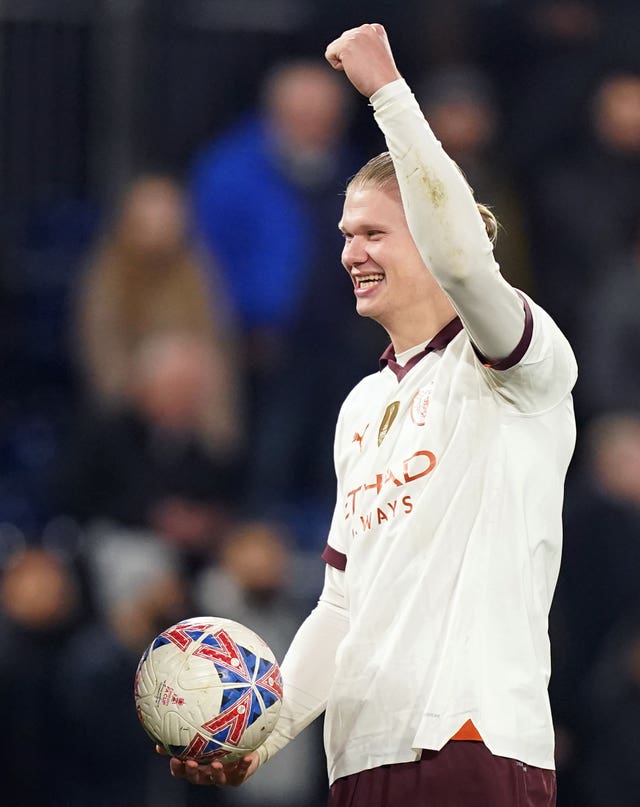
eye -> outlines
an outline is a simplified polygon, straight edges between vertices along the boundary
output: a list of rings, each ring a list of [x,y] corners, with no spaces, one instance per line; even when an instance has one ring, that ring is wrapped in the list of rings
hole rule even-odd
[[[353,236],[352,234],[347,232],[341,231],[341,234],[345,242],[349,242],[352,240]]]
[[[379,240],[382,236],[383,235],[382,231],[376,230],[369,230],[367,233],[369,240]]]

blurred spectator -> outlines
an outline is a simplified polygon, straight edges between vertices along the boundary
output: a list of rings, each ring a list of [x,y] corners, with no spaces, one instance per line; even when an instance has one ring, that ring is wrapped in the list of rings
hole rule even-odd
[[[163,807],[184,803],[184,784],[166,780],[166,761],[156,755],[153,744],[139,723],[134,706],[133,687],[135,671],[142,652],[157,634],[186,616],[187,595],[184,581],[179,572],[175,553],[152,538],[143,538],[122,532],[103,532],[98,539],[88,543],[86,553],[98,607],[96,619],[85,626],[71,641],[61,659],[59,673],[56,678],[56,700],[62,712],[65,728],[64,753],[67,767],[72,759],[74,772],[65,786],[64,798],[55,803],[67,807],[143,807],[148,804]]]
[[[348,103],[343,85],[318,61],[304,61],[281,64],[263,81],[261,109],[202,150],[193,169],[192,187],[196,221],[213,254],[218,257],[245,335],[245,346],[255,374],[270,373],[275,365],[282,366],[281,352],[297,312],[300,300],[318,261],[324,261],[336,236],[326,245],[322,239],[329,222],[322,219],[323,208],[336,213],[340,209],[337,194],[350,163],[344,140],[348,117]],[[329,220],[334,228],[337,217]]]
[[[58,774],[68,762],[67,753],[72,733],[64,718],[54,685],[58,665],[76,627],[80,608],[79,590],[73,569],[52,553],[39,548],[27,548],[15,551],[5,562],[0,583],[0,719],[2,726],[0,749],[4,759],[10,760],[3,775],[2,803],[8,807],[56,807],[65,803],[67,781]]]
[[[570,807],[584,804],[584,765],[595,734],[602,733],[603,726],[593,722],[593,708],[584,685],[592,674],[614,626],[640,603],[638,592],[638,570],[640,566],[640,413],[606,415],[593,423],[587,436],[582,474],[575,476],[568,485],[565,503],[563,560],[552,612],[551,630],[555,651],[550,693],[558,731],[558,772],[566,799],[558,803]],[[617,802],[598,802],[604,807]]]
[[[261,108],[202,150],[195,163],[191,183],[196,220],[225,277],[241,325],[249,379],[252,455],[248,470],[251,505],[258,514],[272,514],[279,504],[318,498],[330,501],[335,493],[331,449],[335,418],[343,396],[363,373],[374,369],[385,344],[374,325],[354,335],[355,310],[352,287],[339,265],[341,238],[337,228],[345,178],[360,165],[348,141],[349,100],[342,82],[321,61],[290,61],[276,66],[263,82]]]
[[[207,343],[190,334],[166,334],[152,338],[138,347],[131,372],[128,399],[117,409],[95,415],[80,427],[66,458],[61,458],[54,483],[57,493],[59,512],[75,517],[83,524],[107,521],[119,526],[152,531],[164,541],[179,548],[186,562],[197,564],[201,557],[208,556],[230,523],[239,494],[239,455],[228,439],[225,389],[220,403],[212,412],[211,422],[203,422],[203,400],[210,406],[215,398],[209,391],[227,383],[223,373],[218,374]],[[210,426],[220,427],[220,434],[212,434]]]
[[[633,242],[626,251],[621,244],[619,255],[612,255],[608,262],[601,266],[590,298],[585,301],[580,343],[589,368],[581,380],[578,390],[583,407],[589,415],[600,414],[609,410],[640,410],[640,318],[638,311],[640,304],[640,206],[636,213],[636,232]],[[640,188],[638,188],[638,201],[640,205]]]
[[[426,59],[433,66],[447,66],[464,61],[479,65],[493,78],[501,106],[505,109],[506,151],[526,177],[537,173],[541,163],[561,150],[571,149],[573,138],[580,132],[578,118],[589,84],[600,64],[601,51],[608,47],[610,18],[615,17],[624,2],[630,7],[635,0],[497,0],[471,3],[466,0],[450,0],[445,4],[416,4],[413,43],[414,58],[420,59],[420,69],[424,71]]]
[[[264,638],[281,661],[290,641],[300,623],[299,616],[305,612],[295,608],[293,601],[288,595],[288,580],[292,567],[291,540],[284,527],[265,521],[241,521],[227,535],[218,562],[211,564],[200,573],[194,587],[195,604],[205,613],[230,618],[248,625]]]
[[[496,62],[502,63],[501,83],[513,113],[510,122],[510,152],[527,177],[535,177],[545,163],[573,150],[576,138],[581,138],[582,111],[591,83],[601,66],[601,51],[605,46],[609,0],[605,3],[595,0],[528,0],[524,3],[500,4],[501,8],[494,10],[493,21],[498,22],[498,29],[489,35],[486,57],[489,64],[493,61],[491,45],[495,45],[500,53]]]
[[[640,210],[640,74],[616,73],[603,77],[594,91],[591,104],[590,128],[583,148],[541,174],[539,180],[534,183],[535,221],[542,237],[536,239],[537,282],[542,302],[555,317],[572,342],[579,359],[587,357],[579,341],[582,306],[578,301],[591,293],[614,256],[629,249]]]
[[[93,256],[79,284],[76,306],[76,331],[74,346],[90,397],[103,408],[118,404],[127,393],[133,352],[149,337],[168,332],[189,332],[210,343],[220,365],[228,361],[228,353],[233,347],[230,317],[221,289],[215,286],[214,269],[195,248],[189,228],[186,203],[181,187],[170,178],[163,176],[143,176],[134,181],[126,192],[114,219]],[[230,372],[230,368],[219,367],[218,371]],[[227,394],[238,393],[232,388]]]
[[[640,717],[640,606],[623,617],[610,635],[593,673],[588,679],[586,688],[590,706],[590,730],[582,774],[585,784],[584,807],[636,807],[640,790],[640,769],[637,763],[637,728]]]
[[[306,605],[297,604],[288,593],[288,580],[292,566],[289,537],[281,526],[263,521],[239,523],[227,537],[220,564],[211,566],[202,572],[194,588],[195,606],[206,614],[229,618],[246,625],[258,633],[281,661],[305,613]],[[229,794],[229,804],[243,807],[296,807],[303,804],[313,807],[326,802],[326,786],[324,782],[324,758],[320,737],[313,729],[302,734],[242,788]],[[325,797],[317,801],[319,790]]]
[[[417,96],[424,114],[445,150],[459,166],[474,190],[477,199],[488,202],[500,221],[501,231],[494,253],[503,273],[510,283],[526,292],[533,293],[532,285],[530,247],[525,225],[524,207],[506,156],[502,139],[500,110],[489,77],[470,64],[459,64],[430,73],[418,87]]]

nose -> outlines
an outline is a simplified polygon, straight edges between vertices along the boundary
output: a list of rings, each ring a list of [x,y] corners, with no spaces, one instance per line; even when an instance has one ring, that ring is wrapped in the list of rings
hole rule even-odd
[[[349,270],[358,265],[365,263],[368,257],[366,252],[364,240],[357,236],[353,236],[345,241],[342,253],[342,262],[345,268]]]

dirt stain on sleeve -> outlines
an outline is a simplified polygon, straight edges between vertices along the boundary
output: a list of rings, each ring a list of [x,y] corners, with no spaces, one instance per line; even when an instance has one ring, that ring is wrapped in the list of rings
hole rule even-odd
[[[447,196],[445,187],[443,182],[435,177],[433,175],[426,167],[423,166],[421,178],[422,182],[434,208],[442,207],[446,200]]]

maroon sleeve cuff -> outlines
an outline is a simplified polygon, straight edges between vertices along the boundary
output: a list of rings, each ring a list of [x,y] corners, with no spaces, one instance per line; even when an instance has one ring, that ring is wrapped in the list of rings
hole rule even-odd
[[[518,364],[524,356],[530,346],[533,332],[533,316],[528,302],[524,296],[519,295],[522,301],[525,314],[525,320],[523,333],[519,342],[510,355],[503,359],[496,362],[492,362],[484,357],[474,345],[474,350],[482,363],[489,368],[500,371],[507,370]]]
[[[322,559],[329,565],[341,571],[345,571],[347,562],[347,556],[327,544],[322,554]]]

